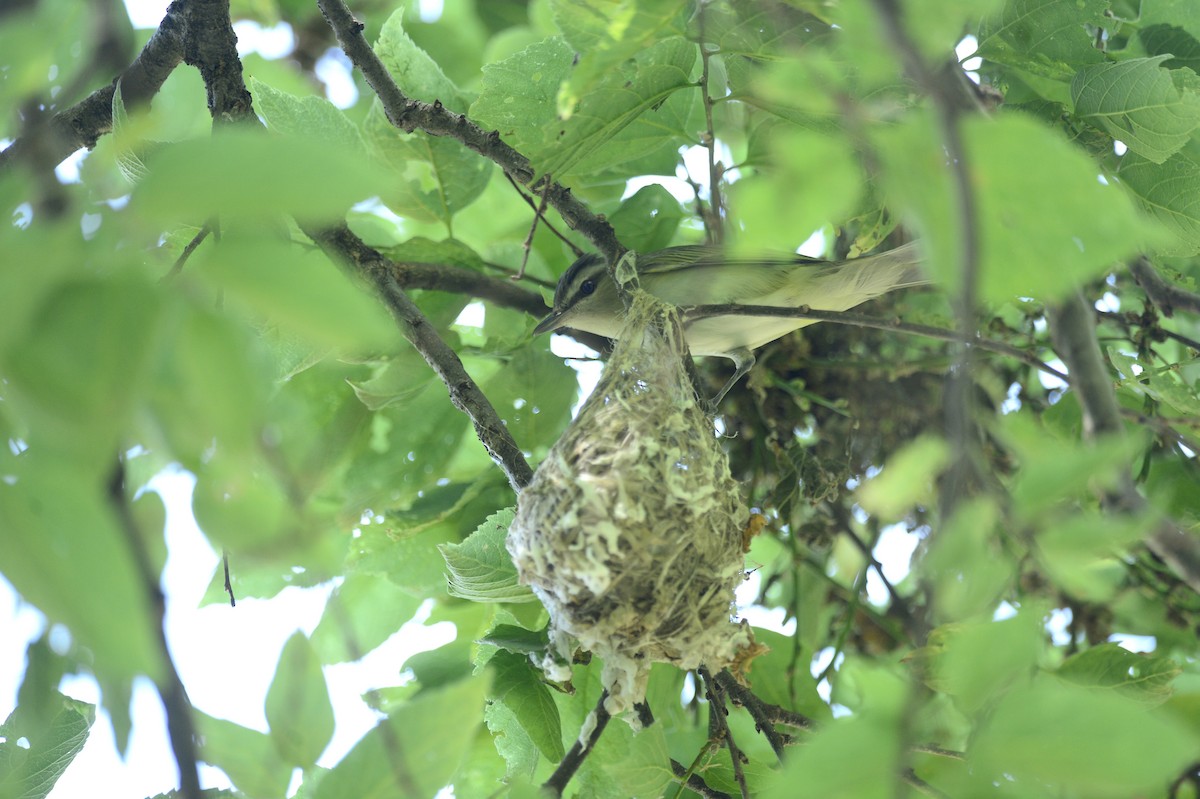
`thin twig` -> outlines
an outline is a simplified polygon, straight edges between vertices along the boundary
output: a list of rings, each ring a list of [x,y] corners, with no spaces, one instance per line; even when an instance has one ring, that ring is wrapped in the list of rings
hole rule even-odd
[[[510,278],[515,281],[519,281],[524,277],[535,233],[539,224],[544,218],[547,200],[547,193],[550,183],[548,174],[542,184],[543,188],[540,201],[537,207],[526,238],[522,244],[523,255],[521,264],[516,274]]]
[[[163,279],[168,280],[173,278],[179,274],[190,257],[199,246],[207,237],[212,231],[211,225],[206,223],[189,242],[185,247],[167,274]]]
[[[224,581],[224,589],[229,597],[231,607],[236,607],[236,600],[231,580],[228,551],[222,548],[222,561]]]
[[[711,734],[720,737],[729,751],[735,781],[738,785],[743,799],[749,799],[749,791],[743,767],[744,756],[735,741],[726,719],[728,711],[725,691],[717,682],[707,668],[701,667],[698,671],[704,683],[709,703],[709,719]]]
[[[917,776],[913,769],[909,768],[901,771],[901,778],[904,783],[914,788],[923,795],[934,797],[937,799],[948,799],[948,795],[934,787],[924,780]]]
[[[942,328],[893,320],[885,320],[857,313],[814,310],[806,306],[795,308],[770,306],[744,305],[731,303],[682,307],[686,323],[713,316],[736,315],[811,319],[920,336],[951,342],[961,342],[962,338],[960,333]],[[1070,379],[1067,374],[1043,362],[1032,354],[1007,344],[983,338],[976,332],[970,338],[970,344],[976,348],[1013,358],[1066,382]]]
[[[672,758],[670,764],[677,781],[692,791],[707,799],[734,799],[730,794],[711,787],[700,777]]]
[[[773,727],[777,723],[785,723],[798,728],[813,729],[812,721],[802,715],[762,701],[748,688],[740,684],[728,670],[723,670],[716,675],[717,682],[727,693],[734,703],[746,709],[755,721],[757,729],[766,737],[777,757],[782,761],[784,748],[787,742],[784,737]]]
[[[543,216],[542,221],[550,231],[572,251],[577,259],[584,251],[553,225],[550,220]],[[516,192],[531,209],[538,213],[539,207],[509,172],[505,171],[504,175]],[[543,202],[541,208],[545,207]],[[543,199],[547,195],[543,194]]]
[[[1126,314],[1103,311],[1096,309],[1095,313],[1097,318],[1114,323],[1122,327],[1127,333],[1131,333],[1131,328],[1135,323],[1145,326],[1146,322],[1131,322]],[[1200,341],[1158,325],[1154,325],[1154,332],[1164,337],[1169,338],[1200,352]]]
[[[164,708],[172,751],[179,771],[181,795],[186,799],[201,799],[195,724],[189,699],[173,660],[165,634],[166,602],[159,581],[159,576],[154,567],[126,496],[124,464],[119,459],[108,482],[108,499],[131,553],[141,585],[155,619],[155,638],[164,674],[154,682]]]
[[[608,693],[606,689],[601,695],[593,713],[595,717],[595,724],[585,744],[577,740],[566,754],[554,772],[542,787],[556,797],[561,796],[566,786],[591,752],[611,717],[605,706]]]
[[[698,40],[702,64],[700,83],[706,126],[702,141],[706,150],[709,182],[709,213],[702,215],[705,220],[708,242],[714,244],[724,243],[723,206],[720,184],[722,178],[720,166],[716,159],[716,139],[713,118],[713,101],[709,91],[711,50],[709,50],[706,34],[706,10],[710,0],[701,0],[697,8]]]

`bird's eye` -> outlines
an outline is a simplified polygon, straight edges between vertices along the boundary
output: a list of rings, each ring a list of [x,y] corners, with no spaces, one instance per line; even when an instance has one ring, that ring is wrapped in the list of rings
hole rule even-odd
[[[591,279],[586,279],[580,285],[579,292],[583,297],[589,296],[593,293],[596,287],[595,281]]]

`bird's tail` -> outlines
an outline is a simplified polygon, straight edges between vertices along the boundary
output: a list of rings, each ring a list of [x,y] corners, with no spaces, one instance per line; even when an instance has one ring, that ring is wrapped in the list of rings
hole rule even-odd
[[[829,300],[828,305],[822,302],[821,307],[830,310],[847,310],[861,303],[894,290],[926,284],[930,282],[921,269],[924,260],[919,242],[910,242],[894,249],[840,263],[830,269],[820,280],[823,290],[819,293]]]

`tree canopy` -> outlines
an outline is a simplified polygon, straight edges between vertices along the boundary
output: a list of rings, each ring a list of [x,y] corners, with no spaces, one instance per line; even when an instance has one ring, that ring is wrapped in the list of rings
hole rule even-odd
[[[131,683],[147,675],[162,698],[181,782],[171,796],[284,797],[298,768],[301,797],[895,797],[1200,797],[1200,365],[1200,4],[1179,0],[452,0],[439,4],[378,0],[175,0],[155,30],[134,30],[121,3],[26,0],[0,5],[0,204],[0,434],[0,571],[26,601],[71,633],[69,647],[33,642],[17,708],[0,729],[0,797],[44,798],[86,740],[96,709],[58,693],[64,673],[94,675],[122,747],[129,737]],[[733,670],[652,667],[644,708],[609,719],[598,659],[580,650],[565,681],[544,675],[548,613],[519,579],[504,543],[520,494],[570,423],[580,390],[575,370],[534,330],[564,269],[585,250],[617,257],[684,244],[721,244],[733,255],[794,252],[806,244],[839,261],[918,240],[931,287],[889,295],[771,343],[718,409],[718,441],[754,521],[746,531],[752,619],[780,619]],[[195,475],[194,519],[223,559],[205,601],[274,597],[287,586],[335,586],[315,633],[289,639],[264,700],[269,732],[251,730],[193,709],[164,637],[164,502],[146,484],[168,466]],[[364,658],[422,608],[457,629],[453,642],[395,665],[398,684],[363,697],[381,719],[340,763],[316,765],[335,728],[322,668]],[[295,45],[276,60],[237,51],[233,22],[289,25]],[[697,364],[700,393],[716,391],[731,367],[708,359]],[[201,791],[197,763],[222,768],[235,790]],[[355,90],[328,100],[330,64],[349,67]],[[608,342],[581,333],[577,338],[607,356]]]

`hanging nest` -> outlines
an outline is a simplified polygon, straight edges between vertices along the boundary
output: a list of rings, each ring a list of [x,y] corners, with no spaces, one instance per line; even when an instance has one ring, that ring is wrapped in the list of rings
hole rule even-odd
[[[636,291],[623,330],[600,383],[523,492],[506,542],[523,583],[531,586],[550,613],[552,653],[540,664],[550,679],[566,681],[577,645],[603,658],[602,683],[609,693],[605,708],[615,716],[643,700],[651,662],[667,662],[684,669],[725,667],[753,643],[749,625],[734,622],[734,589],[744,578],[744,534],[749,516],[708,417],[701,408],[684,366],[686,350],[678,311],[644,292]]]

